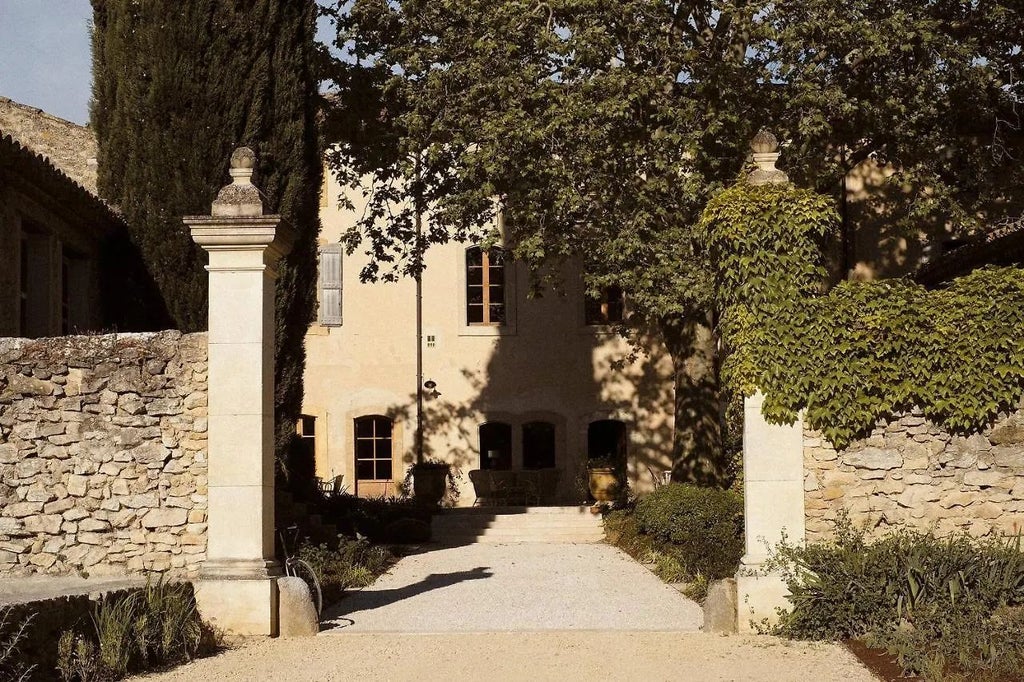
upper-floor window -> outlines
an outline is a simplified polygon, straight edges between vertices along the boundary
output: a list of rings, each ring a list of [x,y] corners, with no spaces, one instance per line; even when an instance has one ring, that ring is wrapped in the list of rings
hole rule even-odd
[[[622,323],[624,316],[624,294],[621,287],[614,285],[602,288],[600,296],[587,296],[585,302],[585,320],[587,325],[604,325]]]
[[[319,286],[320,290],[319,313],[319,323],[324,326],[338,326],[342,324],[342,262],[343,246],[339,244],[328,244],[320,247],[319,254]]]
[[[506,324],[505,277],[505,253],[501,248],[495,247],[485,250],[479,247],[472,247],[466,250],[466,315],[467,325],[488,325],[497,326]]]

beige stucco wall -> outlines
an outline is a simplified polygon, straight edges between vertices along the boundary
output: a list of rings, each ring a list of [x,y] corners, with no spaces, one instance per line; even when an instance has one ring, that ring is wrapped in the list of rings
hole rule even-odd
[[[513,425],[513,468],[522,465],[522,424],[534,420],[552,421],[556,429],[556,466],[562,470],[560,492],[563,502],[578,502],[583,498],[575,483],[586,456],[587,428],[591,421],[610,418],[625,421],[628,429],[627,453],[631,484],[639,493],[652,487],[648,466],[665,470],[671,465],[672,421],[672,361],[657,338],[645,337],[641,344],[647,352],[631,363],[629,343],[607,329],[585,326],[583,291],[578,272],[567,271],[565,293],[547,292],[541,299],[527,299],[527,271],[517,266],[508,274],[509,323],[503,329],[465,326],[464,252],[467,245],[451,244],[433,247],[427,254],[423,285],[423,336],[434,336],[434,345],[423,348],[424,379],[436,382],[439,395],[425,399],[425,455],[453,462],[464,472],[479,467],[478,426],[486,421],[502,421]],[[342,325],[330,328],[314,325],[306,339],[305,414],[316,417],[316,452],[318,476],[344,475],[349,491],[375,495],[395,491],[355,486],[353,423],[358,416],[378,414],[394,417],[393,453],[396,484],[415,455],[416,375],[415,283],[409,278],[396,283],[360,284],[359,271],[368,259],[359,251],[343,257]],[[345,212],[334,208],[340,189],[332,178],[326,193],[331,198],[321,210],[323,243],[334,243],[361,212],[361,196],[350,193],[356,212]],[[463,474],[461,504],[470,504],[475,500],[467,477]]]

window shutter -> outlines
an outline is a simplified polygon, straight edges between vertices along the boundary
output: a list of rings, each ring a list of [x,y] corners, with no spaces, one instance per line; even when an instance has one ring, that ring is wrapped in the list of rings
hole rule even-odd
[[[320,324],[326,326],[341,326],[342,319],[342,244],[329,244],[321,247],[319,254],[319,275],[320,295],[319,316]]]

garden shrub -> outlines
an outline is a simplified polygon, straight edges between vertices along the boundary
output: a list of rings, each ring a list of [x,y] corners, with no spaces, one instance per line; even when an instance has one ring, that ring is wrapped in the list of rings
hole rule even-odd
[[[431,518],[431,510],[407,498],[394,497],[360,498],[354,495],[344,494],[328,498],[317,505],[317,512],[321,514],[325,521],[336,526],[339,532],[350,537],[361,535],[375,542],[390,542],[386,532],[390,524],[403,519],[416,519],[429,525]]]
[[[33,668],[24,664],[19,655],[19,649],[26,634],[26,630],[31,620],[31,616],[21,620],[14,619],[11,607],[0,607],[0,680],[20,681],[29,679]]]
[[[893,653],[908,672],[923,673],[931,679],[941,679],[950,671],[965,674],[1003,674],[1024,669],[1024,559],[1019,538],[979,540],[963,535],[942,539],[918,531],[898,530],[872,542],[843,519],[833,540],[801,547],[782,545],[770,565],[781,569],[790,589],[792,608],[782,614],[776,632],[789,637],[822,640],[862,638]]]
[[[395,556],[386,546],[374,545],[364,539],[354,540],[340,537],[338,547],[332,548],[324,544],[319,545],[305,544],[299,547],[298,557],[310,564],[320,581],[324,604],[328,605],[337,601],[342,597],[346,589],[368,586],[389,567]]]
[[[186,583],[160,583],[148,584],[144,590],[104,597],[94,608],[92,631],[65,630],[59,638],[57,671],[65,682],[75,681],[88,682],[120,679],[133,672],[182,663],[213,652],[218,647],[217,634],[199,617],[192,586]]]
[[[636,502],[635,514],[639,531],[672,550],[672,555],[693,575],[701,575],[709,581],[734,574],[744,550],[743,537],[743,502],[740,496],[729,490],[674,483],[662,487]]]

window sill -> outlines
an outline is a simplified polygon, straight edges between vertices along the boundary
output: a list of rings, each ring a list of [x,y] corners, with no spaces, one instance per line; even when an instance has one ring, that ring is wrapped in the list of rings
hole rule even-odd
[[[516,330],[514,326],[510,325],[463,325],[458,332],[458,336],[479,337],[512,336],[516,335]]]

